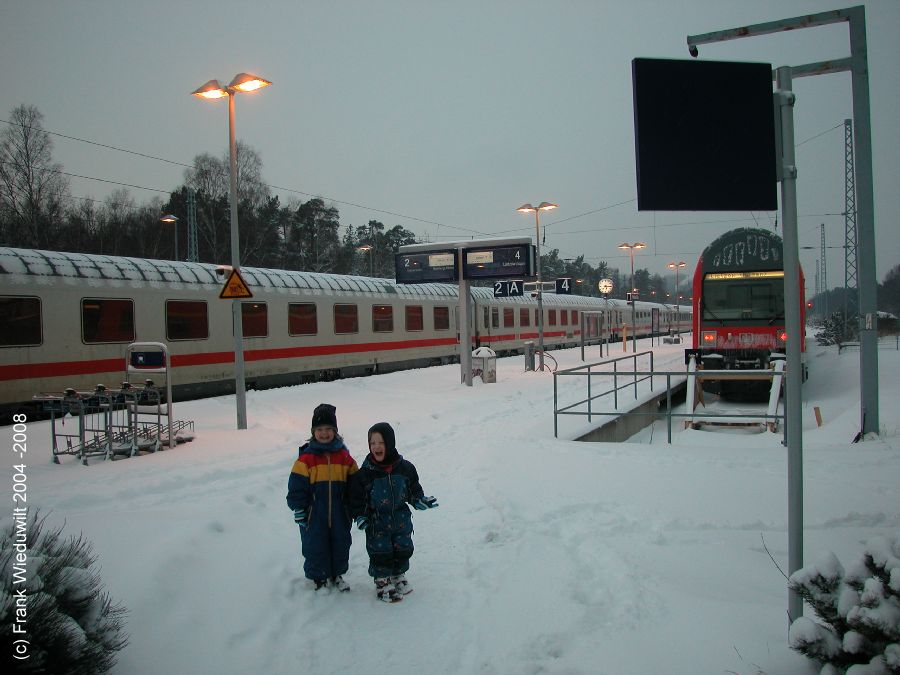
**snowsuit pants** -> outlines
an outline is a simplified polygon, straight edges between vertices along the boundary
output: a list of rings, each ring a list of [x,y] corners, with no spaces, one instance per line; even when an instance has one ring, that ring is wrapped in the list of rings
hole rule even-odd
[[[304,573],[307,578],[315,581],[330,579],[346,573],[349,567],[349,554],[351,543],[350,522],[348,518],[333,518],[332,525],[328,525],[326,517],[311,520],[307,528],[301,530],[302,554],[304,558]],[[322,508],[322,515],[326,516],[325,510]]]
[[[373,524],[366,530],[366,547],[370,562],[368,572],[374,578],[396,576],[406,572],[410,565],[409,561],[414,549],[412,539],[413,529],[412,520],[408,508],[392,512],[388,517],[376,513]]]

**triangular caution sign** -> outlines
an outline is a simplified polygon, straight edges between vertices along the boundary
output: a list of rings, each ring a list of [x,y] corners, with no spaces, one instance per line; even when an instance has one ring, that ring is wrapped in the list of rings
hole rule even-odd
[[[239,272],[235,267],[231,272],[220,293],[219,297],[223,299],[252,298],[253,296]]]

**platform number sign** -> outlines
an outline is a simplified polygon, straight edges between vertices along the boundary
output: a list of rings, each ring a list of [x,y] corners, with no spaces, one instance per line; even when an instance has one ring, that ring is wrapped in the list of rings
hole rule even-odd
[[[555,290],[556,294],[572,294],[572,278],[557,278],[555,281]]]
[[[524,295],[524,282],[521,280],[503,280],[494,282],[494,297],[515,297]]]

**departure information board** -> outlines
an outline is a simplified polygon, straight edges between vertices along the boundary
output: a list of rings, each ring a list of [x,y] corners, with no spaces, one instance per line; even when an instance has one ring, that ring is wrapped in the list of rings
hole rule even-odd
[[[467,279],[489,279],[493,278],[530,277],[534,276],[534,248],[530,243],[517,245],[466,249],[464,255],[463,275]]]
[[[452,249],[441,251],[436,251],[417,253],[395,254],[395,275],[397,283],[457,282],[458,278],[457,271],[457,251]]]

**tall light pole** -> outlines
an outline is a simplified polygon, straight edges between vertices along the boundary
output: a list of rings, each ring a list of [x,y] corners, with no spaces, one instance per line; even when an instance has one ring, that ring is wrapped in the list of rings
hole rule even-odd
[[[160,217],[160,222],[174,224],[174,233],[175,237],[174,242],[174,258],[177,262],[179,260],[178,249],[178,217],[172,214],[167,214]]]
[[[374,249],[372,245],[368,244],[358,246],[357,250],[368,253],[369,261],[369,276],[372,277],[374,276],[373,271],[373,255]]]
[[[626,243],[619,244],[618,248],[629,251],[631,267],[631,315],[633,352],[636,352],[636,333],[635,310],[635,298],[634,275],[634,250],[646,248],[646,244],[641,242],[636,242],[632,244]]]
[[[686,264],[683,260],[678,262],[671,262],[667,264],[667,267],[675,270],[676,279],[675,282],[676,316],[676,329],[678,337],[680,337],[680,319],[679,315],[680,311],[679,294],[679,286],[678,277],[680,268],[686,267]]]
[[[237,201],[237,165],[234,115],[235,107],[234,98],[236,92],[249,93],[271,84],[271,82],[257,76],[246,73],[237,74],[228,86],[224,87],[216,80],[210,80],[191,94],[201,98],[213,100],[228,97],[229,107],[230,200],[231,230],[231,263],[234,270],[238,271],[240,266]],[[244,367],[242,319],[241,300],[235,297],[232,302],[233,329],[235,341],[235,379],[237,414],[237,429],[247,429],[246,394]]]
[[[544,362],[544,344],[542,290],[540,239],[540,228],[539,215],[540,211],[546,211],[558,208],[557,204],[546,202],[542,202],[536,207],[532,206],[529,202],[516,209],[519,213],[525,213],[534,212],[536,225],[536,260],[538,315],[539,349],[539,370],[543,371],[545,367]]]

